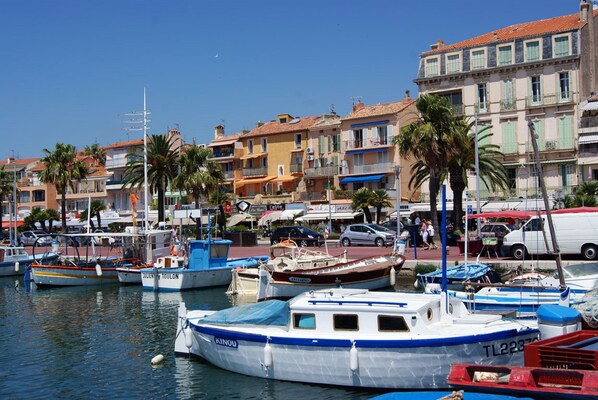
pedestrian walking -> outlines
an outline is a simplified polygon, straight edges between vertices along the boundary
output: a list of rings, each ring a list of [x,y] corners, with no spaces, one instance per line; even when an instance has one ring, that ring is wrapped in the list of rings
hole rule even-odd
[[[429,246],[434,249],[435,249],[439,248],[435,245],[434,239],[435,231],[433,226],[430,220],[428,220],[427,223],[428,238],[427,238]]]

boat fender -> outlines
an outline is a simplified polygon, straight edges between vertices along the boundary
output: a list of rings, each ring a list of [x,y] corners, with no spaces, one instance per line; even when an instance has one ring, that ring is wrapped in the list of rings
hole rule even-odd
[[[185,346],[189,349],[191,349],[193,342],[193,336],[191,328],[188,326],[183,329],[183,333],[185,337]]]
[[[161,354],[159,354],[152,358],[151,363],[154,366],[159,364],[163,362],[164,358],[165,357]]]
[[[16,261],[15,264],[15,272],[19,272],[20,265],[18,261]]]
[[[264,348],[264,365],[266,368],[270,368],[272,365],[273,361],[272,350],[269,344],[269,342],[267,342]]]
[[[396,272],[393,266],[390,271],[390,285],[393,286],[395,285],[396,281]]]
[[[100,264],[97,263],[95,266],[96,274],[98,276],[102,276],[102,269],[100,265]]]
[[[416,279],[416,281],[414,283],[414,288],[417,290],[421,290],[421,284],[419,280],[420,279]]]
[[[357,371],[359,367],[358,356],[358,350],[356,349],[355,342],[353,342],[350,352],[350,368],[352,372],[356,372]]]

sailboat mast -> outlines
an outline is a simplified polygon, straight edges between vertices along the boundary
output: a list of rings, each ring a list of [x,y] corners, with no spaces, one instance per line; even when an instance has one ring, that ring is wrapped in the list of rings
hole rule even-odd
[[[537,169],[538,181],[541,191],[544,203],[552,243],[555,256],[560,288],[562,291],[566,289],[566,285],[564,275],[562,269],[562,261],[559,247],[556,238],[556,233],[555,231],[551,213],[551,209],[544,180],[544,175],[540,159],[534,124],[530,119],[528,123],[534,155],[535,164]]]

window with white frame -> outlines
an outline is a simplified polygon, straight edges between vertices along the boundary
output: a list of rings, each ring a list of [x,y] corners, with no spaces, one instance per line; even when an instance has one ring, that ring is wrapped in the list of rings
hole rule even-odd
[[[439,75],[439,61],[438,57],[433,57],[435,58],[429,58],[425,59],[425,76],[428,77],[435,76]]]
[[[485,83],[480,83],[477,85],[477,89],[478,95],[477,93],[478,107],[478,111],[483,112],[487,112],[488,110],[488,103],[487,84]]]
[[[509,65],[513,63],[513,45],[509,44],[507,45],[498,46],[497,55],[497,65],[501,66],[504,65]]]
[[[378,165],[380,165],[388,163],[388,152],[384,151],[382,152],[378,152],[377,155],[377,161]]]
[[[486,53],[485,49],[475,49],[477,50],[472,50],[470,56],[470,61],[471,69],[481,69],[486,67]]]
[[[252,138],[250,141],[249,139],[247,143],[248,153],[251,154],[254,152],[254,143]]]
[[[514,90],[514,84],[513,79],[506,79],[501,82],[502,95],[501,102],[501,110],[512,110],[516,108],[516,102]]]
[[[363,129],[357,129],[353,130],[353,148],[359,148],[363,147],[364,141],[364,133]]]
[[[570,35],[564,35],[562,36],[555,36],[553,39],[553,57],[562,57],[570,55]]]
[[[267,138],[262,138],[261,141],[262,152],[267,152],[268,150],[268,142]]]
[[[388,131],[387,126],[380,126],[376,128],[376,140],[377,144],[384,145],[390,144],[388,142]]]
[[[525,42],[525,61],[527,62],[532,61],[536,61],[541,59],[540,54],[540,41],[538,40],[532,40],[534,41],[529,41]]]
[[[446,63],[447,73],[456,73],[461,72],[461,58],[459,53],[455,53],[457,54],[448,54],[446,57]]]
[[[295,148],[297,149],[301,148],[302,136],[302,134],[300,133],[296,133],[295,136]]]
[[[562,101],[567,101],[571,100],[571,98],[569,72],[565,71],[566,72],[561,72],[558,74],[559,82],[559,100]]]
[[[530,83],[531,97],[532,103],[541,103],[542,101],[542,96],[541,77],[539,76],[534,76],[530,77]]]
[[[363,166],[364,164],[364,155],[362,154],[354,154],[353,157],[353,166]]]

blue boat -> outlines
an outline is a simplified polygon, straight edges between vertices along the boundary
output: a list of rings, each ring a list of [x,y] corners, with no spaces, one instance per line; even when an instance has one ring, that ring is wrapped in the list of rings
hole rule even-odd
[[[482,263],[472,263],[470,264],[460,264],[446,269],[447,289],[454,290],[462,290],[464,284],[471,282],[478,283],[501,283],[500,275],[495,271],[493,267]],[[432,284],[441,285],[442,281],[442,268],[425,274],[417,274],[417,278],[414,286],[419,289],[424,289],[427,285]]]
[[[144,289],[163,291],[178,291],[229,285],[232,279],[232,269],[239,268],[257,267],[260,262],[265,263],[270,259],[268,255],[255,257],[233,258],[228,258],[230,247],[233,241],[227,240],[193,240],[189,242],[189,264],[182,268],[145,268],[141,270],[141,281]]]

